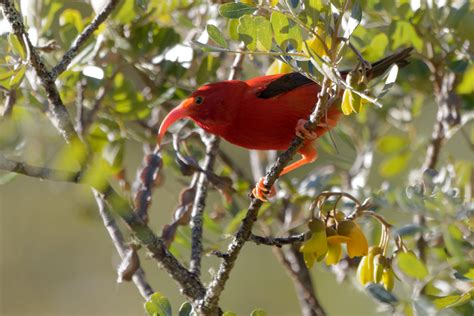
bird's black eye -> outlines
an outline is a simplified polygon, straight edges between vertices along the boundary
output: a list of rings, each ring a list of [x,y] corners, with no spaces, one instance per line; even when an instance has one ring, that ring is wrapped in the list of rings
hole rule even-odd
[[[203,97],[199,96],[195,97],[195,104],[198,105],[202,104],[204,100]]]

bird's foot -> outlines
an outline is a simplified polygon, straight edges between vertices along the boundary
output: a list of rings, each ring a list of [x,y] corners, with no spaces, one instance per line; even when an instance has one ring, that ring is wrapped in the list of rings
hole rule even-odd
[[[316,132],[312,131],[308,131],[305,126],[307,120],[301,119],[299,120],[298,121],[295,130],[297,136],[307,141],[312,141],[318,138],[318,136]]]
[[[262,176],[258,182],[255,187],[252,191],[253,196],[258,199],[264,202],[265,202],[270,198],[276,195],[276,191],[274,187],[272,186],[270,190],[266,189],[263,182],[264,182],[264,178]]]

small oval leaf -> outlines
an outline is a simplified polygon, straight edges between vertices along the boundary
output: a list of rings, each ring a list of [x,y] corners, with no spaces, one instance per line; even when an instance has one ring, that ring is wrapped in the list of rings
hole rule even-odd
[[[428,271],[424,263],[411,252],[405,252],[403,253],[399,253],[396,257],[396,263],[400,270],[408,276],[416,279],[421,280],[425,279],[428,275]]]
[[[219,13],[224,17],[234,19],[239,18],[244,15],[249,14],[251,14],[257,10],[257,8],[252,6],[241,3],[228,3],[221,5],[219,8]]]
[[[228,46],[227,42],[224,37],[221,31],[215,26],[211,24],[208,24],[206,30],[207,28],[207,32],[210,38],[220,46],[225,47],[223,48],[228,48]]]

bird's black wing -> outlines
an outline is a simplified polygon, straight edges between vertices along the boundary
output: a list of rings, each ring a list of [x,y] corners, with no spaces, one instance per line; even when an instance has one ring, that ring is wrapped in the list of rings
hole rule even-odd
[[[289,73],[284,75],[277,79],[271,82],[266,88],[259,92],[258,98],[267,99],[281,94],[287,92],[304,85],[309,84],[314,82],[303,75],[294,71],[293,73]]]

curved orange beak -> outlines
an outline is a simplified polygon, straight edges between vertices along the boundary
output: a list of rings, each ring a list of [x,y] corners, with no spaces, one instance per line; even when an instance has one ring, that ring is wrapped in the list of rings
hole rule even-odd
[[[164,119],[159,129],[158,135],[157,144],[160,145],[163,139],[166,132],[171,125],[178,120],[182,119],[188,116],[186,109],[186,106],[188,102],[185,102],[188,100],[185,100],[179,105],[170,112],[168,114]]]

